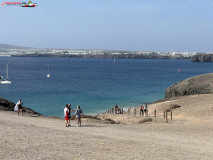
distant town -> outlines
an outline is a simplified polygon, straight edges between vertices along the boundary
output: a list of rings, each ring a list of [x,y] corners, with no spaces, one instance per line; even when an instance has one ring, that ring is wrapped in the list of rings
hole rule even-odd
[[[0,56],[10,56],[31,57],[60,57],[81,58],[106,58],[135,59],[189,59],[197,55],[200,55],[201,53],[193,52],[163,52],[143,51],[129,51],[119,50],[121,51],[115,50],[110,50],[94,49],[90,50],[76,49],[44,49],[32,48],[16,46],[10,45],[0,44]],[[209,52],[207,53],[202,53],[203,54],[213,54],[213,52]]]

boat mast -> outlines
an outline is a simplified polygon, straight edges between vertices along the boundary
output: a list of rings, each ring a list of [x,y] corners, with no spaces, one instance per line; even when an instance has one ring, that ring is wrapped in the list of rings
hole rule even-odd
[[[8,64],[6,64],[6,68],[7,76],[7,81],[8,79]]]

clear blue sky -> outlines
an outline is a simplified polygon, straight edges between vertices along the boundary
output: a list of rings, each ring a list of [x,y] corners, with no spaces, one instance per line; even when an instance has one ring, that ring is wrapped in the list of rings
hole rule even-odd
[[[127,50],[156,51],[196,51],[204,52],[213,51],[213,0],[57,0],[37,0],[38,7],[32,8],[24,8],[16,6],[0,6],[0,43],[34,47],[43,48],[58,48],[81,49],[104,49]],[[1,3],[8,1],[6,0],[0,0]]]

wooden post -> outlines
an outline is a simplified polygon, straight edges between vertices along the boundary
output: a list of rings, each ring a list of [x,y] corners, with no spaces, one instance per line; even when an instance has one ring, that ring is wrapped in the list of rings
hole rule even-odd
[[[109,114],[109,109],[108,112]]]
[[[168,116],[166,111],[166,123],[168,123]]]
[[[171,112],[171,121],[172,119],[172,110]]]
[[[155,109],[154,113],[155,119],[156,117],[156,111]]]
[[[164,112],[164,120],[165,118],[165,110]]]
[[[123,116],[123,107],[121,111],[122,113]]]
[[[128,108],[128,115],[130,115],[130,108]]]
[[[114,108],[112,108],[112,113],[114,113]]]
[[[136,108],[134,108],[134,116],[136,116]]]

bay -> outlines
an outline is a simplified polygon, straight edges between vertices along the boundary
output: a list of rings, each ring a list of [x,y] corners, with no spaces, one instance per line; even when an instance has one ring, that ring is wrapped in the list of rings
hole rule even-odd
[[[9,78],[12,82],[12,85],[4,85],[0,84],[0,96],[16,103],[19,98],[23,98],[24,106],[29,107],[38,112],[47,116],[56,116],[63,117],[63,109],[67,103],[71,103],[73,108],[80,104],[85,114],[95,114],[103,112],[116,104],[122,107],[138,106],[144,103],[149,103],[164,98],[165,89],[176,82],[183,80],[190,77],[206,73],[209,73],[213,71],[213,63],[194,63],[189,60],[147,59],[116,59],[116,63],[113,63],[114,59],[87,59],[81,58],[77,59],[73,58],[34,57],[0,57],[0,75],[6,77],[6,63],[9,67]],[[50,67],[50,71],[51,77],[47,79],[48,64]],[[177,72],[179,68],[182,72]]]

